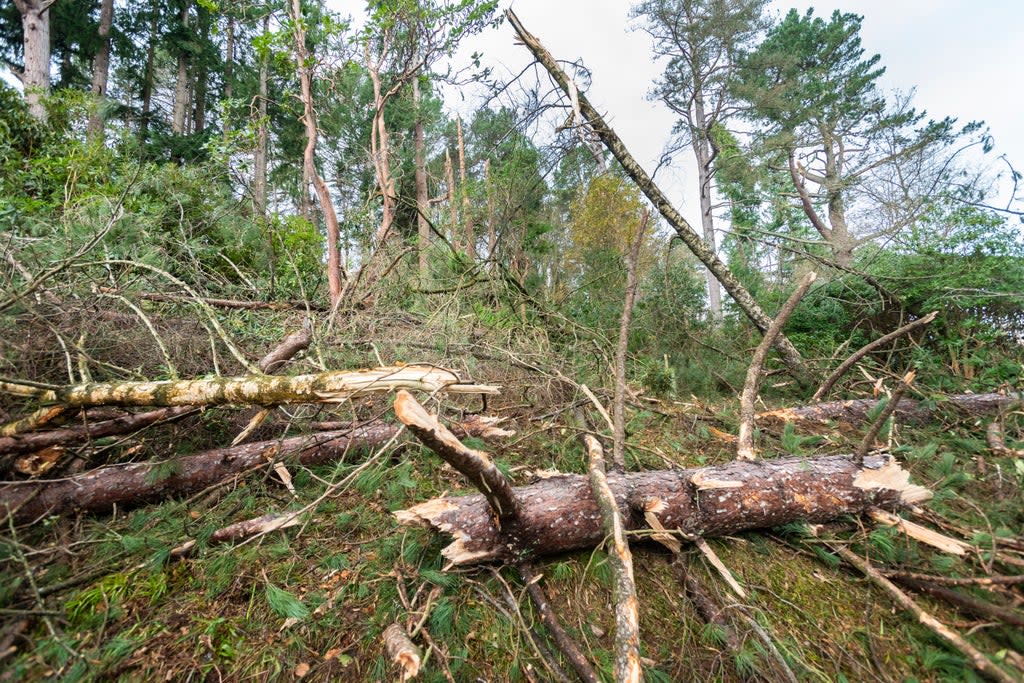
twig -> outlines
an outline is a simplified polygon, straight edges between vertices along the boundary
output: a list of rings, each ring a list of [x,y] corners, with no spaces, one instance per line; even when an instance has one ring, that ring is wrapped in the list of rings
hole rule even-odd
[[[862,573],[873,583],[894,598],[898,604],[914,615],[919,622],[968,658],[974,668],[991,679],[1003,683],[1014,683],[1014,678],[989,660],[984,654],[975,648],[954,630],[948,627],[922,608],[902,590],[883,575],[867,561],[843,546],[831,545],[832,550]]]
[[[609,428],[614,432],[614,423],[610,415],[602,404],[598,398],[588,386],[583,384],[576,385],[579,389],[591,402],[605,421]]]
[[[855,457],[858,463],[862,465],[865,457],[872,447],[877,436],[885,423],[895,411],[904,393],[914,381],[915,371],[910,371],[904,376],[899,384],[893,391],[890,399],[870,426],[855,453]]]
[[[614,495],[609,486],[605,472],[603,451],[598,441],[587,434],[584,438],[589,455],[589,476],[594,499],[600,511],[604,533],[612,541],[608,555],[610,567],[614,576],[613,593],[615,604],[615,637],[614,678],[619,683],[638,683],[643,678],[639,656],[640,639],[639,634],[638,603],[636,593],[631,552],[625,537],[622,517]]]
[[[1012,585],[1024,583],[1024,574],[1019,575],[973,577],[949,577],[910,572],[889,571],[882,573],[887,577],[898,581],[902,579],[910,579],[943,585],[958,586],[967,586],[974,585],[979,586]]]
[[[848,357],[821,385],[812,396],[812,401],[820,401],[843,375],[865,355],[891,341],[933,321],[938,314],[937,310],[904,326],[867,344]]]
[[[741,396],[740,421],[737,448],[737,460],[756,460],[753,444],[754,435],[755,403],[762,369],[770,348],[782,330],[786,322],[817,277],[814,271],[808,273],[783,305],[765,333],[751,360]]]

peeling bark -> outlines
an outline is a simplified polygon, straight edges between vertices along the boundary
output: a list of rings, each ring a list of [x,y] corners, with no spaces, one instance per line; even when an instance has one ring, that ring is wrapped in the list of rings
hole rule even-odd
[[[410,365],[354,371],[339,371],[284,377],[261,375],[139,382],[93,383],[49,389],[0,381],[0,392],[34,398],[46,403],[60,403],[67,407],[84,407],[104,405],[151,406],[249,404],[267,406],[296,403],[335,403],[366,395],[391,391],[401,388],[433,392],[497,394],[499,389],[495,386],[464,384],[454,372],[431,366]]]
[[[643,502],[659,498],[664,504],[657,516],[667,529],[679,529],[689,536],[718,536],[744,530],[772,527],[795,521],[822,522],[844,514],[860,514],[873,507],[890,510],[930,498],[930,491],[909,483],[909,473],[887,457],[868,456],[862,469],[851,456],[838,455],[811,459],[793,458],[729,463],[725,465],[674,471],[655,471],[607,475],[627,530],[644,529]],[[508,547],[513,540],[493,523],[483,495],[438,498],[395,513],[400,522],[427,526],[455,538],[442,554],[455,565],[551,554],[595,546],[604,539],[599,512],[586,476],[567,473],[512,489],[521,509],[515,534],[527,545]]]

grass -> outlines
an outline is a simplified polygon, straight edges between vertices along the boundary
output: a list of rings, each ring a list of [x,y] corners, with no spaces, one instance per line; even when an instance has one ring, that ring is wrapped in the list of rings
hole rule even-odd
[[[447,541],[423,529],[399,527],[391,512],[447,492],[467,492],[464,482],[424,449],[412,444],[385,456],[322,501],[303,524],[242,545],[206,547],[212,531],[250,516],[304,507],[355,470],[365,456],[309,469],[291,468],[299,496],[294,500],[274,479],[258,474],[235,486],[188,501],[170,501],[119,513],[116,517],[50,520],[0,542],[0,608],[31,610],[35,608],[16,549],[33,548],[34,579],[41,588],[103,570],[99,576],[49,596],[45,607],[58,611],[52,635],[42,620],[32,620],[3,665],[0,680],[204,680],[284,680],[305,663],[310,680],[389,680],[395,675],[383,652],[380,635],[391,622],[411,620],[402,604],[399,580],[410,598],[436,591],[428,616],[414,615],[445,654],[432,653],[420,681],[445,681],[442,659],[455,680],[545,680],[550,676],[528,629],[534,626],[544,648],[555,651],[513,570],[494,574],[483,568],[445,572],[440,551]],[[666,553],[652,542],[633,545],[647,681],[741,681],[780,673],[779,655],[801,681],[970,680],[969,666],[847,568],[800,524],[768,533],[748,533],[711,543],[750,595],[739,602],[698,554],[688,553],[688,566],[718,598],[742,646],[736,654],[725,651],[723,629],[703,623],[671,571]],[[984,425],[952,421],[937,427],[897,430],[898,453],[917,481],[937,490],[929,508],[974,536],[982,557],[961,559],[935,553],[886,528],[862,528],[857,520],[839,520],[825,529],[883,567],[958,576],[977,574],[994,546],[1024,526],[1024,474],[1012,459],[991,457],[984,444]],[[529,418],[549,412],[566,397],[552,393],[537,397],[535,378],[482,364],[473,371],[480,377],[500,374],[506,395],[489,407],[514,415],[520,434],[502,444],[470,443],[493,454],[500,469],[522,484],[537,469],[584,472],[584,455],[561,415],[532,422]],[[614,635],[608,562],[601,548],[544,559],[537,564],[556,614],[603,676],[610,677]],[[730,401],[696,410],[718,416],[709,422],[670,402],[630,414],[631,463],[648,468],[666,467],[659,453],[685,467],[730,461],[732,447],[708,427],[735,433],[735,405]],[[788,428],[758,436],[764,455],[850,452],[856,436],[810,435]],[[195,420],[188,448],[224,443],[236,429],[219,412]],[[972,633],[971,641],[989,654],[1024,649],[1024,636],[997,626]],[[966,618],[945,605],[920,598],[944,622],[962,624]],[[171,562],[168,551],[188,539],[200,540],[194,557]],[[187,426],[176,425],[153,446],[162,453]],[[476,398],[444,403],[448,413],[476,406]],[[1020,418],[1006,420],[1009,440],[1021,434]],[[364,408],[368,415],[386,409],[381,400]],[[976,591],[976,596],[999,602],[1004,595]],[[768,634],[774,650],[764,643],[758,631]]]

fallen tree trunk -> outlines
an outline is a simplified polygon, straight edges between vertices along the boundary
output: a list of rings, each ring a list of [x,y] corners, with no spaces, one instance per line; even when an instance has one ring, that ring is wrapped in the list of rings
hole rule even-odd
[[[497,394],[498,387],[463,383],[456,373],[439,367],[424,365],[409,365],[353,371],[338,371],[283,377],[261,375],[139,382],[94,383],[52,388],[14,382],[0,382],[0,392],[33,398],[44,403],[57,403],[72,408],[105,405],[136,406],[162,406],[248,404],[267,406],[296,403],[341,402],[364,395],[393,391],[401,388],[432,392]]]
[[[0,455],[25,453],[87,439],[95,439],[133,432],[156,423],[181,418],[197,412],[197,408],[189,405],[161,408],[146,412],[124,415],[98,422],[77,425],[41,432],[32,432],[9,436],[0,437]],[[288,335],[283,341],[259,361],[258,366],[263,373],[272,373],[279,369],[298,352],[307,348],[312,340],[311,322],[307,319],[301,329]],[[348,425],[333,428],[346,429]],[[0,471],[6,469],[0,464]]]
[[[853,425],[862,425],[870,421],[869,416],[878,407],[879,399],[854,399],[850,400],[826,402],[797,407],[785,408],[759,413],[757,419],[759,424],[777,426],[790,422],[800,425],[824,425],[830,423]],[[922,424],[928,422],[937,411],[949,409],[958,410],[973,417],[995,414],[1024,399],[1022,394],[985,393],[981,394],[958,394],[945,397],[932,406],[914,399],[900,398],[894,414],[896,421],[907,424]]]
[[[49,514],[59,514],[74,511],[106,514],[115,506],[131,506],[195,492],[274,461],[295,462],[309,467],[339,459],[354,450],[377,447],[395,436],[399,429],[398,425],[374,422],[347,430],[252,443],[228,448],[214,449],[163,463],[134,463],[104,467],[78,476],[54,480],[34,480],[10,483],[0,489],[0,515],[4,518],[12,511],[17,521],[33,520]],[[160,478],[161,470],[169,470],[169,475]]]
[[[930,498],[929,490],[909,483],[909,473],[888,457],[868,456],[860,467],[853,457],[839,455],[810,459],[796,458],[733,462],[724,465],[684,470],[660,471],[608,475],[608,481],[628,530],[646,529],[643,510],[658,507],[658,517],[666,529],[677,529],[690,538],[722,535],[744,530],[772,527],[796,521],[822,522],[846,514],[859,514],[873,507],[892,510]],[[595,546],[604,540],[599,513],[586,475],[568,474],[549,478],[512,490],[520,509],[514,531],[500,530],[494,523],[486,499],[481,495],[437,498],[395,513],[401,523],[427,526],[455,538],[442,554],[454,565],[546,555]]]
[[[60,479],[10,482],[0,488],[0,521],[6,520],[9,510],[17,521],[33,520],[46,515],[78,511],[100,514],[110,512],[114,506],[134,506],[175,496],[188,495],[259,468],[279,462],[311,466],[337,461],[352,451],[378,447],[395,437],[401,429],[399,425],[374,421],[344,429],[215,449],[160,463],[147,462],[113,465],[72,477]],[[452,425],[452,431],[461,436],[473,436],[486,439],[515,433],[494,428],[496,418],[472,415],[468,420]]]

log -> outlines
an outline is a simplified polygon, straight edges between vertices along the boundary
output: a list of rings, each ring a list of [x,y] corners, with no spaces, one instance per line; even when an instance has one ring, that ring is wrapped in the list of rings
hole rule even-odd
[[[77,425],[49,431],[0,437],[0,455],[30,452],[85,439],[94,439],[132,432],[156,423],[184,417],[196,411],[193,406],[175,406],[139,413],[124,415],[99,422]],[[298,352],[309,347],[312,340],[312,325],[307,317],[301,329],[290,334],[258,362],[258,368],[265,373],[273,373],[279,369]]]
[[[133,506],[178,495],[187,495],[276,460],[292,461],[308,467],[340,459],[351,451],[379,446],[395,436],[400,428],[396,425],[374,422],[347,430],[252,443],[229,448],[215,449],[179,458],[166,464],[136,463],[104,467],[84,474],[62,479],[12,482],[0,488],[0,518],[5,519],[11,510],[16,521],[32,520],[47,515],[79,511],[99,514],[108,512],[115,506]],[[158,480],[160,469],[167,467],[170,475]]]
[[[831,423],[854,426],[869,422],[869,416],[880,402],[874,399],[854,399],[844,401],[824,402],[810,405],[780,409],[759,413],[757,417],[759,423],[776,426],[791,422],[799,426],[825,426]],[[938,401],[934,409],[914,399],[902,398],[898,403],[894,414],[897,421],[907,424],[926,424],[937,410],[954,409],[973,417],[995,414],[1024,399],[1024,394],[985,393],[981,394],[957,394],[947,396]]]
[[[286,377],[275,377],[263,375],[138,382],[92,383],[51,388],[13,382],[0,382],[0,392],[34,398],[45,403],[58,403],[68,407],[83,407],[105,405],[136,406],[159,406],[249,404],[267,406],[295,403],[335,403],[370,394],[387,392],[402,388],[429,392],[446,391],[451,393],[498,394],[498,386],[466,384],[452,371],[430,365],[408,365],[353,371],[335,371]]]
[[[378,447],[398,435],[399,426],[376,421],[337,430],[209,450],[160,464],[150,462],[113,465],[72,477],[60,479],[10,482],[0,488],[0,521],[6,519],[5,510],[14,510],[14,519],[19,521],[36,519],[45,515],[79,511],[100,514],[110,512],[114,505],[125,507],[160,500],[177,495],[188,495],[270,463],[282,461],[307,466],[319,465],[339,460],[351,451]],[[451,425],[456,434],[487,438],[495,437],[494,418],[482,416]],[[171,473],[165,478],[159,479],[160,469],[169,469]]]
[[[909,473],[887,456],[867,456],[861,468],[850,454],[807,459],[795,458],[735,462],[711,467],[608,475],[608,484],[614,494],[627,530],[646,529],[643,511],[656,501],[659,519],[667,529],[681,529],[689,538],[717,536],[746,530],[771,527],[797,521],[823,522],[845,514],[860,514],[873,507],[892,510],[929,499],[931,491],[909,483]],[[445,496],[394,513],[401,523],[425,526],[452,536],[454,541],[441,552],[453,566],[493,560],[515,560],[593,547],[604,541],[599,512],[586,475],[564,474],[512,489],[520,509],[515,531],[500,531],[493,520],[483,495]]]

